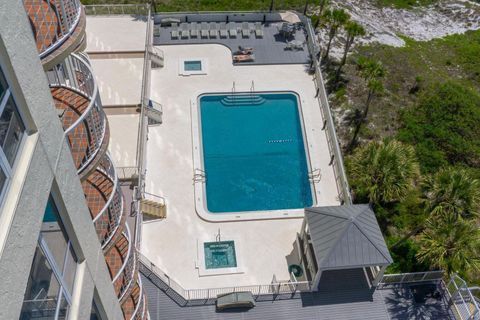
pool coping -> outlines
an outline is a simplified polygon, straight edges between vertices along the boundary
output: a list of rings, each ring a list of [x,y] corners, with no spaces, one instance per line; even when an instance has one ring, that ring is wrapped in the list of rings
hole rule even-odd
[[[195,210],[198,216],[204,220],[210,222],[224,222],[279,219],[300,218],[304,218],[304,208],[292,209],[268,210],[233,212],[214,213],[209,211],[207,207],[205,181],[200,180],[196,182],[195,178],[196,174],[201,174],[205,172],[203,153],[201,127],[201,118],[199,110],[201,96],[210,95],[231,95],[233,92],[205,92],[197,95],[194,101],[190,100],[191,124],[192,128],[193,166],[194,172],[193,185],[194,183]],[[303,140],[307,165],[308,173],[312,172],[312,168],[311,159],[305,126],[301,99],[299,94],[292,90],[271,90],[269,91],[255,91],[254,94],[278,94],[285,93],[292,94],[296,97]],[[316,182],[309,179],[310,183],[312,198],[312,206],[316,206],[318,202],[317,196],[319,193],[318,187]],[[235,92],[235,94],[251,94],[251,92]]]

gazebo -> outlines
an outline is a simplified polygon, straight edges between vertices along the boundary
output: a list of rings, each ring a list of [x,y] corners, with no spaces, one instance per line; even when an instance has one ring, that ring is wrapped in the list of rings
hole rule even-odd
[[[322,286],[321,280],[322,276],[331,271],[345,270],[350,269],[362,269],[371,287],[376,287],[381,280],[386,268],[393,260],[388,250],[374,213],[369,205],[342,205],[344,206],[314,207],[305,209],[305,218],[300,232],[297,236],[297,246],[300,262],[305,272],[307,280],[311,281],[313,290],[319,290]]]

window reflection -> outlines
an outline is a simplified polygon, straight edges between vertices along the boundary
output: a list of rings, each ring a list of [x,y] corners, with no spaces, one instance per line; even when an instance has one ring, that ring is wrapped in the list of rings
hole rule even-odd
[[[55,319],[67,319],[69,307],[71,300],[77,265],[77,260],[69,239],[65,232],[56,205],[50,196],[45,212],[41,231],[34,259],[32,265],[20,319],[23,320],[36,318]]]

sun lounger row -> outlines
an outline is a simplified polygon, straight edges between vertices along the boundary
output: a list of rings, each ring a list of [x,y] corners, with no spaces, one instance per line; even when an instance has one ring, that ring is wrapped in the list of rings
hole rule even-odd
[[[251,33],[254,33],[256,38],[263,38],[264,34],[263,28],[260,22],[255,23],[253,27],[247,22],[243,22],[240,27],[237,23],[229,23],[228,25],[224,22],[217,23],[213,22],[209,23],[205,22],[199,23],[194,22],[190,23],[182,23],[179,25],[176,23],[172,23],[171,38],[174,39],[201,38],[218,38],[216,37],[225,38],[236,38],[240,33],[243,38],[249,38]]]

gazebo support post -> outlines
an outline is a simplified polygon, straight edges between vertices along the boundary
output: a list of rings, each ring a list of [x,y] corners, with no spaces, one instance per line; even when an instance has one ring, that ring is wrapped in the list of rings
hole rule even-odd
[[[377,287],[379,283],[382,279],[384,274],[387,267],[387,265],[383,265],[380,270],[377,274],[372,284],[375,287]]]
[[[317,291],[319,290],[319,286],[320,280],[322,274],[322,270],[318,270],[314,278],[312,285],[311,291]]]

